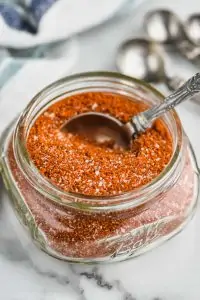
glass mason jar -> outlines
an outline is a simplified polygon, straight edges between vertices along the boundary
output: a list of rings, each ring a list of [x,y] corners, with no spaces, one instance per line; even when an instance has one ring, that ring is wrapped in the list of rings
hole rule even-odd
[[[167,240],[181,230],[194,213],[198,197],[199,179],[198,169],[194,153],[187,137],[183,130],[179,118],[174,110],[165,114],[163,120],[168,128],[173,140],[173,154],[169,163],[159,176],[145,186],[117,196],[107,197],[94,197],[65,192],[54,185],[42,176],[30,160],[26,147],[26,140],[31,126],[36,118],[50,105],[68,96],[84,92],[95,91],[107,92],[126,95],[130,98],[145,102],[151,105],[160,103],[163,99],[162,95],[148,84],[119,74],[106,72],[96,72],[74,75],[60,80],[43,89],[30,103],[25,109],[16,123],[8,128],[4,133],[1,141],[0,158],[1,172],[10,197],[11,208],[15,213],[19,221],[27,234],[39,248],[52,256],[66,261],[83,262],[108,262],[124,260],[138,255]]]

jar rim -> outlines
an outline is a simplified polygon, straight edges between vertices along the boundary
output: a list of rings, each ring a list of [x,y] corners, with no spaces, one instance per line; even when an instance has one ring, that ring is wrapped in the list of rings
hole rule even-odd
[[[89,196],[73,192],[67,192],[59,188],[42,175],[33,164],[29,156],[26,146],[25,129],[27,125],[27,119],[33,110],[34,106],[41,102],[42,97],[44,97],[53,90],[64,84],[72,83],[78,80],[84,81],[88,78],[93,79],[99,79],[106,78],[120,81],[123,84],[129,84],[129,86],[140,86],[145,88],[156,96],[160,102],[165,98],[159,91],[149,84],[141,80],[118,73],[105,71],[98,71],[96,72],[88,72],[80,73],[62,78],[49,85],[36,94],[24,110],[20,116],[15,127],[13,137],[13,148],[15,157],[20,168],[26,178],[37,190],[48,198],[63,205],[69,205],[83,209],[93,209],[95,208],[106,209],[114,207],[120,209],[124,206],[128,207],[129,206],[134,207],[142,204],[148,201],[147,198],[151,199],[153,194],[156,195],[156,191],[169,179],[179,163],[181,150],[183,141],[183,129],[179,118],[175,110],[172,110],[166,114],[170,116],[175,126],[174,128],[176,137],[173,155],[172,156],[169,162],[159,175],[147,184],[143,186],[127,192],[112,196]]]

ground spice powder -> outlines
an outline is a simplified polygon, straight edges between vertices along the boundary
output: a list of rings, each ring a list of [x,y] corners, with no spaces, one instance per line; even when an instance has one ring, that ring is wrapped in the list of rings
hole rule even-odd
[[[48,178],[51,182],[67,192],[74,192],[86,195],[101,196],[107,196],[120,194],[124,192],[131,191],[148,183],[158,176],[168,163],[172,154],[172,141],[166,126],[160,121],[156,122],[153,127],[132,142],[130,150],[115,149],[108,144],[100,145],[83,137],[69,133],[61,132],[60,127],[70,118],[83,112],[94,111],[107,113],[119,119],[120,121],[125,122],[135,115],[147,108],[146,104],[140,102],[136,100],[132,101],[127,97],[121,95],[98,92],[90,92],[72,96],[62,100],[51,106],[37,118],[30,131],[27,142],[27,148],[30,156],[33,162],[42,174]]]
[[[162,188],[157,192],[156,197],[151,197],[145,204],[111,211],[105,204],[105,210],[89,210],[62,204],[49,199],[37,190],[27,179],[21,170],[15,157],[11,140],[7,154],[10,169],[20,194],[19,198],[13,195],[14,207],[21,221],[28,228],[29,233],[41,248],[50,254],[60,258],[89,261],[96,259],[97,261],[126,258],[145,249],[149,245],[163,237],[168,236],[185,222],[191,214],[197,200],[196,189],[197,181],[188,144],[184,144],[185,150],[182,155],[182,163],[175,181],[170,186]],[[30,156],[39,171],[56,185],[67,191],[77,192],[88,195],[113,195],[140,187],[154,179],[165,167],[172,155],[172,142],[171,137],[165,125],[160,121],[156,122],[153,127],[133,142],[130,151],[123,151],[111,148],[107,145],[98,145],[80,137],[69,134],[62,134],[59,129],[67,119],[78,113],[94,110],[112,114],[124,122],[133,115],[147,108],[145,103],[130,101],[127,97],[113,94],[97,93],[85,93],[66,98],[52,105],[37,118],[28,135],[27,146]]]

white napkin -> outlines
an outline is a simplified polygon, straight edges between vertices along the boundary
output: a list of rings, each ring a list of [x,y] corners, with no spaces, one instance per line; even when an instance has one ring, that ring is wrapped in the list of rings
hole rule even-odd
[[[50,7],[41,18],[38,25],[38,31],[35,35],[25,31],[13,28],[7,25],[4,18],[0,13],[0,46],[3,46],[17,48],[23,48],[35,46],[44,43],[54,42],[60,40],[65,39],[77,33],[97,25],[107,20],[115,14],[122,6],[125,0],[57,0]],[[41,1],[37,1],[41,8]],[[11,13],[6,11],[5,15]],[[35,1],[33,0],[28,0],[27,2]],[[53,0],[47,0],[51,2],[54,2]],[[9,20],[15,17],[11,16]],[[5,11],[4,7],[2,11]]]

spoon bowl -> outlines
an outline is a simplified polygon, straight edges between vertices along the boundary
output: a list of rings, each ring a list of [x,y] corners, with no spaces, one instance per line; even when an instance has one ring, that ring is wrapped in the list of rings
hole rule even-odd
[[[190,16],[186,22],[186,29],[188,36],[192,42],[193,41],[198,47],[200,44],[200,14],[194,14]]]
[[[186,34],[183,25],[176,14],[175,14],[169,10],[156,10],[148,13],[146,15],[144,19],[144,27],[149,37],[153,40],[159,43],[163,43],[170,44],[186,38]]]
[[[145,81],[152,83],[157,83],[161,82],[165,83],[170,90],[174,91],[183,84],[184,80],[176,76],[171,77],[167,76],[165,69],[164,61],[156,44],[146,39],[140,39],[136,38],[136,39],[129,40],[123,43],[120,47],[117,56],[116,63],[118,70],[122,73],[139,79]]]
[[[88,113],[83,113],[76,116],[68,120],[61,129],[63,131],[67,131],[72,133],[77,134],[95,142],[100,145],[111,145],[109,146],[114,147],[117,145],[118,148],[122,148],[126,149],[129,143],[128,136],[124,134],[123,129],[123,124],[117,119],[107,114],[96,112],[86,112]]]
[[[155,44],[146,39],[139,38],[135,38],[124,42],[119,48],[117,55],[116,62],[117,67],[120,72],[127,75],[149,82],[158,82],[163,80],[165,72],[163,60]]]

